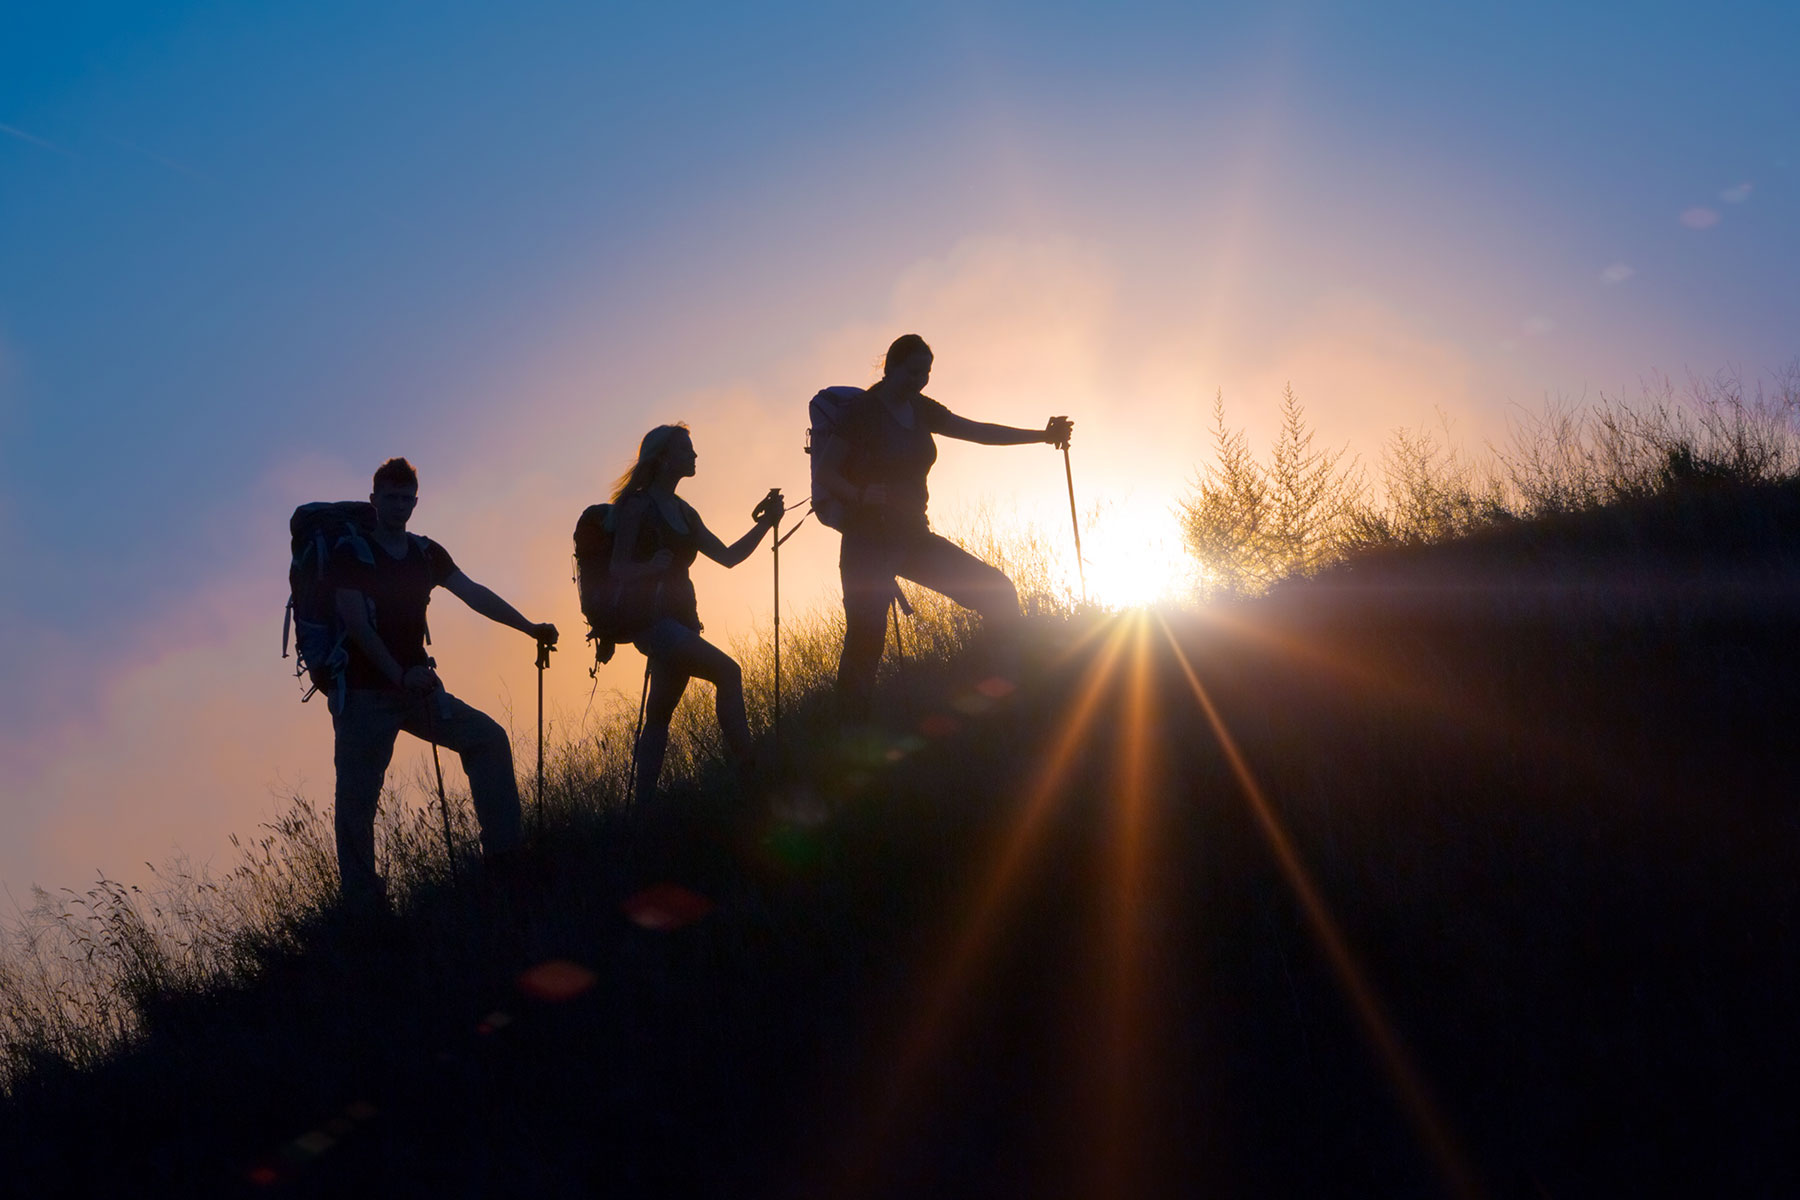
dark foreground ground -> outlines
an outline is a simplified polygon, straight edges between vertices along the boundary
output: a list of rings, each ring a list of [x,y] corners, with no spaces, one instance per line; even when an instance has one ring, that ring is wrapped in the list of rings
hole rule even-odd
[[[1794,1021],[1800,900],[1800,703],[1791,517],[1784,508],[1744,546],[1721,545],[1715,529],[1648,553],[1546,539],[1370,565],[1263,601],[1192,618],[1118,618],[1042,662],[1022,701],[946,685],[868,743],[807,750],[774,820],[731,819],[720,799],[675,797],[669,813],[579,821],[551,843],[550,878],[535,909],[447,895],[377,946],[322,940],[245,994],[170,1005],[143,1051],[82,1079],[46,1074],[16,1099],[1,1138],[9,1185],[29,1179],[56,1192],[455,1195],[988,1196],[1793,1194],[1800,1186],[1800,1039]]]

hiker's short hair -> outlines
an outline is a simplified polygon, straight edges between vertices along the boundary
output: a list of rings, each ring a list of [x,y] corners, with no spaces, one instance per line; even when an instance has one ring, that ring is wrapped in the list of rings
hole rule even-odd
[[[908,333],[896,338],[890,345],[886,353],[883,364],[883,372],[884,378],[919,351],[931,353],[930,347],[921,336],[915,333]]]
[[[419,485],[419,479],[416,470],[405,457],[395,457],[387,460],[374,472],[372,483],[372,491],[379,491],[384,483],[402,487],[410,487],[416,489]]]
[[[690,429],[685,422],[678,421],[672,424],[660,425],[650,430],[642,439],[637,457],[632,465],[615,481],[612,498],[615,502],[628,493],[642,490],[649,485],[678,434],[687,435]]]

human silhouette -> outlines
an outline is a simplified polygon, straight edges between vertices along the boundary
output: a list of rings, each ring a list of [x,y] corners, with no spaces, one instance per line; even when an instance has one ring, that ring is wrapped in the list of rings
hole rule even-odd
[[[405,458],[392,458],[375,471],[371,496],[376,522],[363,547],[341,544],[331,554],[329,569],[336,613],[345,628],[348,657],[342,699],[332,698],[336,779],[334,823],[343,901],[351,911],[385,910],[387,890],[375,867],[374,826],[379,795],[400,730],[457,753],[467,774],[486,865],[500,871],[522,845],[521,810],[508,735],[497,722],[446,692],[426,651],[426,612],[431,591],[441,585],[476,612],[553,646],[559,634],[553,624],[532,622],[488,588],[468,578],[439,543],[407,531],[418,500],[418,473]]]
[[[846,627],[837,683],[840,710],[851,723],[868,720],[876,673],[885,640],[888,606],[896,594],[896,576],[922,584],[981,614],[985,625],[1006,643],[1020,614],[1016,589],[1002,572],[932,531],[927,516],[927,476],[937,456],[934,434],[985,445],[1067,444],[1073,422],[1053,416],[1041,431],[968,420],[923,394],[934,361],[931,349],[917,333],[897,337],[885,354],[883,378],[853,400],[818,452],[817,479],[844,508],[840,560]]]
[[[616,482],[613,495],[616,526],[609,577],[637,593],[640,618],[619,640],[630,640],[647,659],[650,679],[637,755],[636,800],[642,804],[652,800],[666,750],[671,717],[690,679],[696,677],[714,684],[716,716],[731,757],[742,777],[751,769],[752,745],[745,709],[741,668],[729,655],[703,638],[689,569],[700,553],[728,568],[745,561],[784,514],[781,492],[772,489],[755,508],[752,528],[729,547],[708,529],[698,513],[675,494],[680,481],[696,474],[697,456],[687,425],[680,423],[655,427],[644,436],[635,462]]]

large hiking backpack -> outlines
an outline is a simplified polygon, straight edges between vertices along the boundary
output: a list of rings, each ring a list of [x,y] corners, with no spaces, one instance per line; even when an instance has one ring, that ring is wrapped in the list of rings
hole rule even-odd
[[[290,594],[284,618],[282,658],[288,657],[290,623],[292,627],[296,677],[309,676],[311,686],[302,696],[303,703],[320,691],[341,696],[348,656],[345,628],[337,616],[333,589],[326,577],[329,559],[340,546],[348,545],[363,563],[375,563],[368,540],[376,521],[374,506],[366,501],[312,502],[296,508],[290,520],[291,547]]]
[[[613,504],[603,503],[589,506],[580,515],[573,533],[575,576],[580,608],[589,626],[588,639],[596,643],[596,663],[610,662],[615,645],[617,631],[612,617],[619,588],[610,577],[610,563],[616,530],[616,517]]]
[[[615,504],[603,503],[588,506],[579,517],[573,534],[576,583],[581,611],[589,626],[588,639],[595,642],[596,662],[602,664],[611,660],[616,643],[637,632],[635,626],[642,623],[643,606],[637,602],[639,589],[630,588],[611,576],[610,569],[617,528],[618,508]]]
[[[820,477],[820,454],[829,436],[838,430],[851,404],[865,394],[864,389],[847,386],[834,386],[820,390],[809,403],[810,426],[807,432],[805,450],[811,458],[811,497],[813,512],[822,524],[842,532],[847,513],[846,503],[830,494]]]

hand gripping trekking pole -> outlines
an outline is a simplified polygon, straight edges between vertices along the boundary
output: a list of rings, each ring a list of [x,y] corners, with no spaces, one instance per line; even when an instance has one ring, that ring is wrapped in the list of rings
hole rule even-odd
[[[1072,525],[1083,604],[1087,605],[1087,592],[1085,584],[1085,567],[1082,555],[1077,512],[1070,461],[1070,440],[1066,437],[1056,445],[1061,449],[1065,464],[1065,474],[1068,490]],[[1054,417],[1052,421],[1065,421],[1065,417]]]
[[[535,801],[537,832],[541,840],[544,830],[544,781],[543,758],[544,724],[543,710],[544,672],[549,664],[549,656],[554,648],[549,642],[540,639],[537,643],[537,736],[536,797]]]

